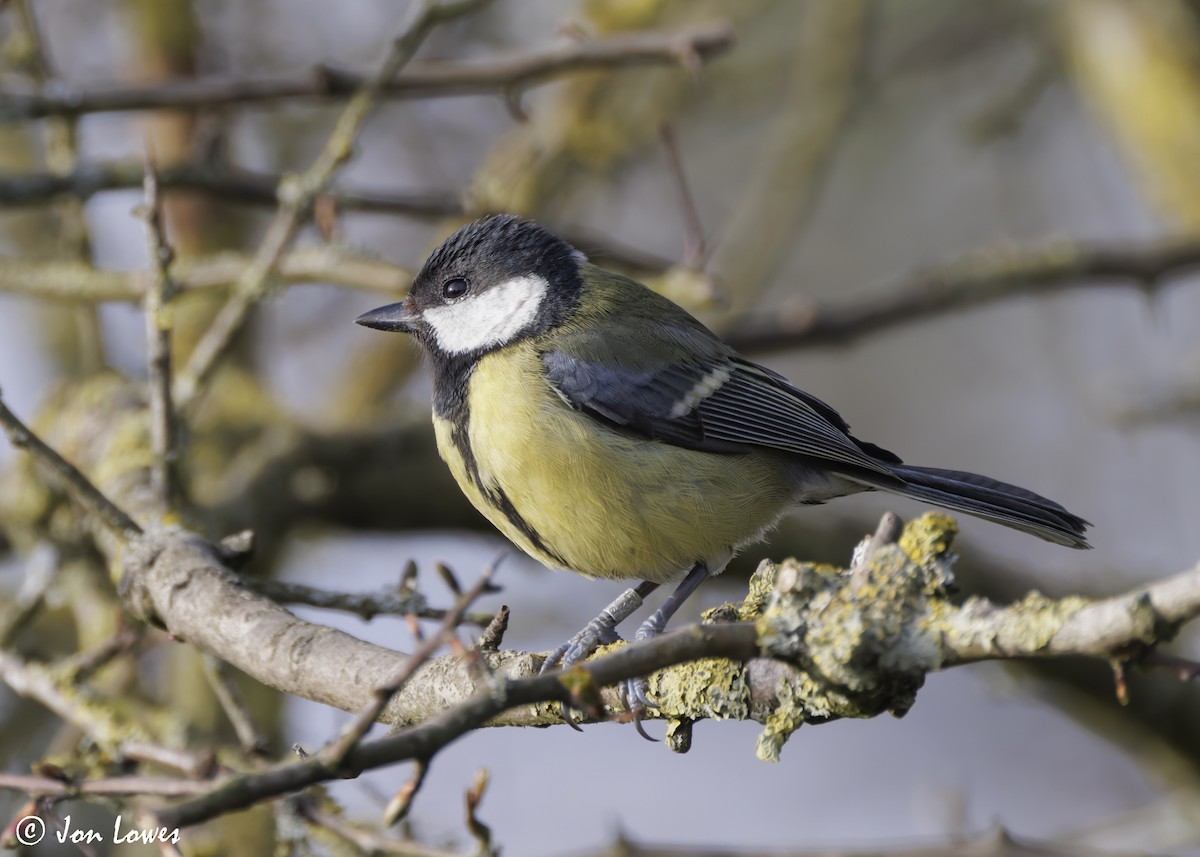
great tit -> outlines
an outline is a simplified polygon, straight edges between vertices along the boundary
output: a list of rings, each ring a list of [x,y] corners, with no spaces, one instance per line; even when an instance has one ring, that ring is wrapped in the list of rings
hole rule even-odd
[[[434,251],[417,275],[405,300],[368,312],[356,320],[366,327],[412,334],[432,360],[433,419],[438,449],[469,500],[514,543],[543,564],[597,578],[642,579],[547,659],[546,668],[571,665],[617,637],[615,626],[659,585],[684,576],[672,596],[637,630],[636,639],[657,635],[684,601],[708,576],[721,572],[739,548],[758,539],[792,508],[863,491],[884,490],[1003,524],[1069,547],[1086,548],[1086,521],[1031,491],[971,473],[906,465],[892,452],[854,438],[838,412],[776,373],[741,356],[682,308],[633,280],[591,265],[583,254],[539,225],[513,216],[497,214],[463,226]],[[621,688],[635,713],[652,704],[640,679]]]

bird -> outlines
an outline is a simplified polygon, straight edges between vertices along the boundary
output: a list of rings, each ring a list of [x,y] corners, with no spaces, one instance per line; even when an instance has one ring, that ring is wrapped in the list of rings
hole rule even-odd
[[[973,473],[905,464],[895,453],[853,437],[846,421],[829,405],[765,366],[747,360],[680,306],[633,279],[605,270],[561,238],[531,220],[500,213],[463,225],[428,256],[403,300],[362,314],[355,322],[368,328],[411,334],[428,357],[433,377],[432,411],[437,448],[460,488],[478,510],[521,550],[547,566],[601,579],[641,579],[546,659],[542,670],[575,665],[602,646],[620,639],[615,627],[661,585],[679,580],[672,594],[636,630],[635,641],[659,635],[687,598],[709,577],[720,573],[739,550],[760,539],[790,510],[862,491],[885,491],[1001,524],[1071,548],[1087,548],[1088,522],[1032,491]],[[620,693],[636,722],[654,703],[642,678],[625,681]]]

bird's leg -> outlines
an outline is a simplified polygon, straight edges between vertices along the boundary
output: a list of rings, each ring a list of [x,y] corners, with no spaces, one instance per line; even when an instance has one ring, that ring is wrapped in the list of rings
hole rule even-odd
[[[621,639],[616,630],[616,626],[641,606],[645,597],[658,588],[658,583],[644,581],[637,586],[626,590],[604,609],[575,636],[551,652],[542,665],[540,673],[544,673],[560,665],[565,669],[586,658],[602,645],[608,645]],[[574,710],[563,702],[562,712],[565,722],[577,731],[581,731],[574,721]]]
[[[644,581],[636,587],[627,589],[603,610],[572,638],[551,652],[543,663],[540,672],[544,673],[560,665],[565,669],[586,658],[602,645],[607,645],[620,640],[615,627],[640,607],[646,597],[658,587],[658,583]]]
[[[711,575],[705,562],[697,562],[662,605],[638,628],[634,638],[635,642],[656,636],[662,632],[669,621],[687,599]],[[649,738],[641,727],[640,716],[647,707],[655,707],[653,702],[648,698],[646,678],[639,677],[623,681],[621,685],[621,697],[634,716],[634,721],[640,734]]]

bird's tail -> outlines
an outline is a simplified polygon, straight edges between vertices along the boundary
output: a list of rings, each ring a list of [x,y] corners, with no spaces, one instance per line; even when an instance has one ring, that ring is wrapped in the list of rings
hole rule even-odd
[[[901,487],[888,485],[884,489],[952,510],[965,513],[1033,534],[1049,541],[1075,548],[1089,548],[1085,533],[1089,522],[1069,512],[1062,506],[1028,490],[973,473],[897,464],[892,471],[906,483]]]

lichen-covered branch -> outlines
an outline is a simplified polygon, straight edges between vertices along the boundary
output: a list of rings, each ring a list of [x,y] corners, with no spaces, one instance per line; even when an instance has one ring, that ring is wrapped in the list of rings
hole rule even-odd
[[[483,680],[472,659],[450,654],[423,662],[379,716],[401,730],[383,741],[357,743],[337,764],[323,756],[218,780],[211,792],[164,813],[164,823],[184,825],[313,783],[405,759],[428,759],[448,742],[481,725],[550,725],[563,723],[558,703],[566,702],[597,717],[620,715],[620,701],[606,687],[624,678],[647,674],[662,717],[668,719],[668,745],[682,752],[691,744],[690,724],[702,719],[751,719],[765,725],[757,747],[760,757],[775,760],[788,736],[801,724],[908,711],[927,673],[977,660],[1077,656],[1134,664],[1200,612],[1200,567],[1118,597],[1094,600],[1075,597],[1053,600],[1035,594],[1006,607],[975,597],[958,606],[950,599],[953,520],[931,513],[903,529],[890,516],[860,548],[848,569],[795,562],[763,563],[753,577],[745,601],[710,610],[706,624],[610,651],[566,674],[539,675],[540,654],[509,651],[480,651],[475,657],[488,666]],[[410,665],[410,657],[302,619],[247,588],[223,563],[230,552],[180,528],[157,528],[100,543],[118,571],[124,605],[133,615],[229,663],[267,686],[349,711],[360,711]],[[74,717],[56,683],[29,684],[40,670],[11,660],[1,664],[8,684]],[[127,475],[114,477],[129,499],[145,495]],[[132,476],[149,480],[144,467]]]
[[[164,824],[192,824],[229,809],[331,778],[406,759],[428,757],[451,740],[480,725],[546,725],[563,722],[554,702],[569,699],[578,708],[600,699],[611,712],[620,710],[614,694],[597,697],[600,687],[647,671],[674,749],[687,749],[690,723],[706,718],[755,720],[765,725],[757,750],[762,759],[777,759],[785,739],[801,724],[908,711],[928,672],[979,660],[1071,656],[1134,660],[1171,636],[1180,624],[1200,615],[1200,568],[1121,596],[1093,601],[1076,597],[1055,601],[1036,595],[1004,608],[976,598],[960,606],[950,601],[953,520],[932,512],[905,528],[899,538],[867,541],[848,570],[795,562],[764,563],[754,577],[746,600],[709,611],[709,623],[612,651],[565,675],[539,675],[540,655],[516,652],[483,653],[494,676],[481,686],[463,657],[446,656],[426,662],[392,701],[380,719],[405,728],[392,737],[359,745],[338,767],[317,757],[224,781],[209,795],[164,813]],[[281,689],[355,711],[404,663],[404,657],[328,628],[300,621],[281,608],[246,592],[198,539],[166,535],[146,538],[126,563],[126,600],[133,613],[168,628],[173,635],[220,654],[246,672]]]

